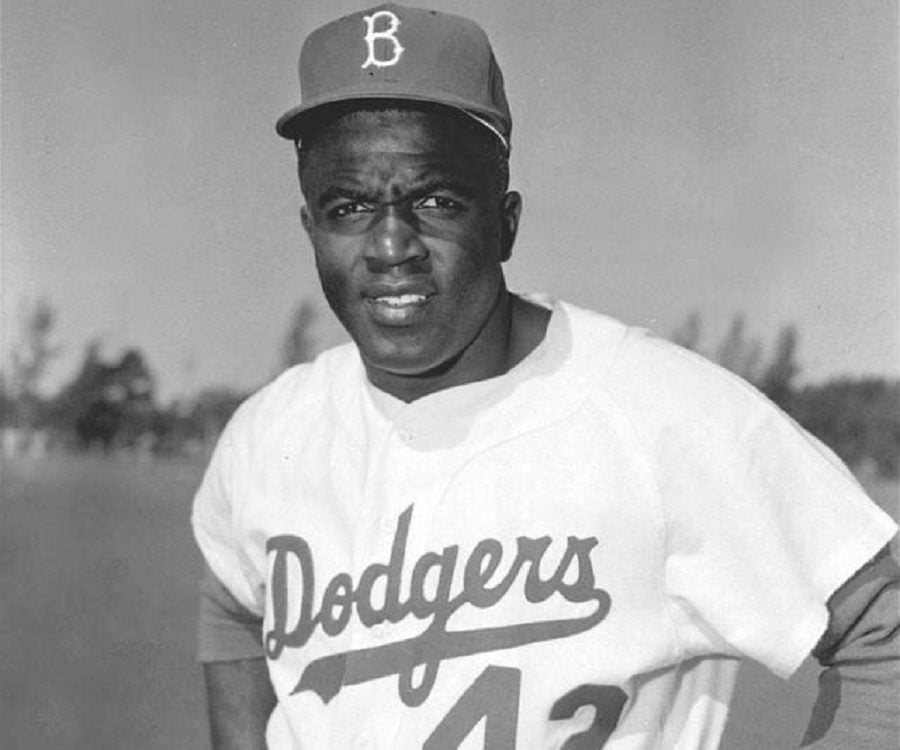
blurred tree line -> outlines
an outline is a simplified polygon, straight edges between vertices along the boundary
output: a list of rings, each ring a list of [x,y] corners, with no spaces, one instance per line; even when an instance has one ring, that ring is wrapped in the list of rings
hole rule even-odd
[[[58,314],[47,300],[39,300],[23,307],[19,335],[12,347],[8,365],[0,375],[0,426],[3,455],[40,454],[50,450],[92,451],[106,454],[125,451],[162,456],[206,455],[232,414],[249,393],[228,387],[204,388],[191,396],[162,404],[158,399],[156,377],[140,349],[131,347],[117,357],[105,357],[99,341],[89,342],[74,377],[49,396],[43,392],[42,382],[61,348],[53,342]],[[308,302],[301,303],[291,315],[278,370],[313,358],[316,343],[311,331],[316,312]]]
[[[76,375],[52,395],[42,394],[41,383],[61,349],[54,341],[57,313],[50,303],[40,300],[24,309],[18,339],[14,344],[8,368],[0,375],[0,429],[3,435],[3,453],[57,449],[109,452],[127,450],[162,456],[205,455],[247,392],[224,387],[206,388],[189,397],[160,404],[154,375],[142,351],[131,347],[115,358],[104,357],[99,342],[88,343]],[[694,312],[669,336],[674,342],[700,353],[754,384],[766,395],[833,450],[855,470],[875,471],[887,477],[897,477],[900,460],[900,381],[881,378],[837,378],[818,385],[799,385],[798,334],[794,325],[783,326],[769,349],[760,339],[749,334],[744,317],[736,314],[720,341],[705,346],[700,315]],[[278,370],[312,359],[318,348],[313,333],[316,309],[304,300],[292,311],[283,341]]]

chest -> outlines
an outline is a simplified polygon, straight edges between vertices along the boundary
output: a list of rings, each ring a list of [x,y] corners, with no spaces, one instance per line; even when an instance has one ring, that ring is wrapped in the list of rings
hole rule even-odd
[[[290,632],[300,620],[309,621],[281,645],[329,648],[342,638],[367,638],[378,627],[412,639],[425,628],[447,631],[559,620],[589,630],[606,620],[603,632],[632,627],[634,616],[655,606],[660,594],[664,531],[649,475],[624,424],[577,412],[537,429],[508,434],[472,429],[468,435],[448,435],[401,423],[356,443],[334,426],[312,437],[287,435],[269,449],[245,485],[246,498],[239,524],[263,578],[269,582],[267,617],[274,629]]]
[[[278,689],[315,715],[329,706],[354,713],[395,715],[396,707],[433,722],[472,686],[503,678],[515,681],[517,692],[539,707],[534,716],[548,715],[558,699],[583,685],[626,686],[633,677],[677,658],[662,588],[665,531],[647,467],[624,424],[579,411],[536,429],[505,434],[494,425],[460,434],[399,423],[354,442],[336,424],[312,436],[286,434],[266,451],[245,484],[245,508],[237,521],[267,585],[264,636],[273,679]]]

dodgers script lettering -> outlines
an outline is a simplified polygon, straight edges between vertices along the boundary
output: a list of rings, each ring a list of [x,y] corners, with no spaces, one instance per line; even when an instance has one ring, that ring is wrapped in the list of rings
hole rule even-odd
[[[505,549],[497,539],[485,538],[476,545],[462,567],[461,589],[451,597],[453,584],[460,571],[459,548],[455,545],[422,555],[411,567],[408,598],[401,597],[408,534],[413,512],[412,505],[400,515],[388,563],[370,563],[355,584],[349,573],[338,573],[326,584],[316,611],[315,569],[312,551],[305,539],[288,534],[269,538],[266,550],[271,554],[271,627],[264,636],[267,658],[277,659],[285,648],[302,648],[319,627],[329,637],[343,632],[354,613],[363,626],[372,627],[384,622],[397,623],[410,616],[430,622],[415,638],[381,646],[329,655],[309,662],[293,692],[312,691],[327,703],[344,687],[397,674],[399,695],[407,706],[420,705],[430,693],[443,660],[570,636],[592,628],[607,616],[611,603],[607,592],[596,586],[590,553],[598,539],[569,536],[554,573],[542,579],[540,563],[553,541],[548,535],[539,538],[517,537],[514,558],[501,572]],[[464,631],[448,631],[447,625],[457,611],[465,605],[486,609],[499,603],[518,579],[528,602],[538,604],[557,594],[574,605],[592,601],[596,607],[586,615],[569,619],[546,620]],[[373,586],[382,578],[385,585],[383,601],[373,601]],[[289,622],[291,597],[299,594],[299,616]],[[422,667],[419,683],[414,685],[414,669]],[[426,582],[436,578],[436,586],[429,587]]]

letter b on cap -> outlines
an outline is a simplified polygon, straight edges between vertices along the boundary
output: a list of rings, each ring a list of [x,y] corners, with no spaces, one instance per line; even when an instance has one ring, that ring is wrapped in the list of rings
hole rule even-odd
[[[395,35],[400,25],[400,20],[392,11],[382,10],[368,16],[364,16],[367,28],[367,32],[364,38],[368,49],[368,57],[361,67],[365,68],[371,65],[378,67],[386,67],[394,65],[399,61],[404,49]],[[384,60],[377,58],[375,50],[375,41],[381,39],[391,42],[393,46],[393,55],[390,59]],[[388,23],[387,28],[376,29],[376,22],[381,18],[387,19]]]

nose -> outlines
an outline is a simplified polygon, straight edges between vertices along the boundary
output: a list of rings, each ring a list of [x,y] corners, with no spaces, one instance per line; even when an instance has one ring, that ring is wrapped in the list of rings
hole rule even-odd
[[[371,270],[376,271],[401,265],[411,262],[425,259],[428,253],[418,233],[414,217],[405,215],[398,206],[387,206],[376,220],[370,229],[365,251],[365,256]]]

